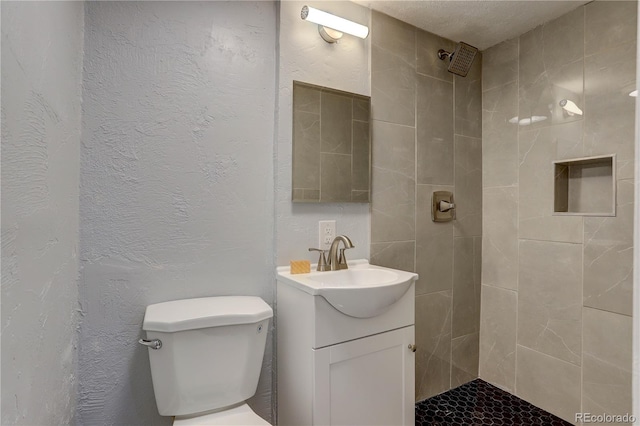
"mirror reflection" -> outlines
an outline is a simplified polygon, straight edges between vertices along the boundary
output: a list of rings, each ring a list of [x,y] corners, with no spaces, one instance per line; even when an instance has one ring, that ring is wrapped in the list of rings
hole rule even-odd
[[[296,81],[293,82],[293,140],[292,201],[297,202],[355,202],[368,203],[370,199],[370,97]]]

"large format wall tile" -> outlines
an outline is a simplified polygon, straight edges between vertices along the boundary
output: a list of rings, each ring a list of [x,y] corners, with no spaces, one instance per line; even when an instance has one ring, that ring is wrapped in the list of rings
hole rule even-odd
[[[584,56],[584,9],[580,7],[552,21],[546,23],[520,36],[519,61],[519,77],[526,82],[531,82],[550,69],[577,61]]]
[[[304,111],[293,110],[293,137],[296,141],[293,150],[293,161],[297,164],[302,166],[293,168],[293,181],[296,185],[295,189],[311,189],[320,191],[320,117],[319,113],[312,113]]]
[[[416,232],[416,272],[421,276],[416,286],[416,294],[429,293],[444,290],[451,290],[453,281],[453,222],[432,222],[431,217],[431,200],[433,191],[453,191],[453,187],[445,186],[417,185]]]
[[[454,75],[455,90],[454,105],[455,127],[455,134],[472,137],[482,138],[482,85],[481,80],[482,58],[479,52],[476,56],[466,77]]]
[[[583,94],[584,21],[584,8],[580,8],[548,23],[542,25],[520,37],[519,64],[519,119],[546,117],[545,121],[532,122],[528,128],[545,126],[583,119],[581,115],[570,115],[561,108],[559,102],[564,99],[574,102],[579,108],[584,109]]]
[[[321,97],[321,121],[320,128],[321,142],[321,152],[325,153],[346,154],[352,154],[352,149],[351,145],[352,135],[352,98],[335,93],[327,92],[322,92]]]
[[[553,161],[562,158],[576,158],[582,156],[582,122],[574,122],[568,124],[544,128],[520,133],[519,138],[519,154],[520,158],[519,171],[519,238],[565,242],[582,242],[583,234],[583,218],[578,216],[554,216],[554,172]]]
[[[479,332],[480,306],[480,294],[481,286],[478,266],[474,260],[480,255],[474,251],[480,248],[476,246],[474,238],[454,238],[453,296],[452,337],[455,338],[465,335]]]
[[[637,14],[637,2],[633,1],[595,1],[588,3],[585,7],[585,55],[590,55],[614,48],[623,43],[635,40],[636,36]]]
[[[416,400],[422,400],[448,390],[450,386],[451,354],[451,291],[445,291],[416,296],[416,330],[421,330],[416,335],[416,345],[418,349],[416,353]]]
[[[635,42],[628,42],[606,51],[585,58],[585,151],[586,155],[609,154],[616,153],[618,165],[618,179],[633,178],[634,133],[635,113],[635,98],[627,95],[636,88],[636,78],[635,61],[629,58],[635,58],[636,46]]]
[[[516,331],[517,307],[517,293],[509,290],[483,285],[481,292],[481,307],[479,370],[480,378],[501,388],[512,393],[515,391]]]
[[[483,227],[482,250],[482,283],[503,288],[517,289],[518,269],[518,242],[517,213],[518,187],[484,188],[483,195]]]
[[[415,241],[400,241],[398,242],[384,242],[371,244],[371,256],[370,263],[376,265],[412,272],[415,272]]]
[[[633,269],[633,219],[634,187],[633,180],[618,181],[616,217],[586,217],[584,229],[584,305],[627,315],[632,315]]]
[[[521,398],[558,416],[570,422],[575,422],[575,414],[581,411],[580,390],[580,383],[581,371],[580,367],[530,349],[518,345],[517,360],[516,395]]]
[[[373,169],[372,174],[372,242],[399,241],[415,240],[415,132],[413,128],[374,120],[372,130],[375,142],[372,148]]]
[[[414,68],[416,63],[416,28],[409,24],[384,14],[376,11],[372,11],[372,20],[371,37],[372,45],[383,49],[386,56],[393,55]]]
[[[516,185],[518,181],[518,90],[517,82],[513,82],[482,93],[482,134],[483,144],[482,148],[483,162],[482,168],[483,172],[483,187],[507,186]],[[517,123],[511,123],[514,119]]]
[[[380,13],[373,11],[372,16],[371,81],[372,93],[372,118],[393,123],[415,126],[415,98],[416,94],[415,73],[415,27]]]
[[[410,126],[415,126],[416,73],[413,67],[405,62],[399,60],[392,55],[387,54],[378,47],[374,45],[372,49],[372,119]]]
[[[631,388],[632,372],[632,317],[589,308],[584,308],[583,314],[584,328],[582,399],[582,411],[597,414],[616,414],[623,415],[631,412],[632,406],[632,392]]]
[[[518,344],[566,361],[579,365],[581,360],[582,298],[582,245],[575,244],[535,241],[521,241],[519,256],[518,309]]]
[[[452,339],[451,370],[451,389],[476,379],[478,376],[479,350],[479,336],[477,332]]]
[[[453,84],[448,82],[425,76],[417,75],[417,140],[417,183],[422,184],[429,184],[450,185],[454,184],[454,121],[452,113],[453,109]]]
[[[368,121],[364,121],[352,120],[352,189],[363,191],[370,191],[370,176],[371,172],[370,167],[371,157],[370,124]]]
[[[455,190],[454,199],[456,207],[455,211],[456,219],[454,223],[454,236],[480,236],[482,232],[482,139],[455,135],[455,154],[454,158],[455,180]]]
[[[320,169],[321,175],[320,202],[335,202],[347,200],[351,199],[351,185],[352,159],[351,155],[339,154],[321,153]]]
[[[453,82],[453,74],[447,71],[448,62],[444,60],[439,59],[438,55],[438,51],[442,49],[449,52],[453,52],[456,46],[455,42],[425,31],[418,29],[416,36],[417,48],[417,58],[416,69],[418,73],[433,77],[442,80],[449,82]]]
[[[515,38],[503,42],[482,52],[482,90],[483,92],[518,80],[518,66],[519,38]]]

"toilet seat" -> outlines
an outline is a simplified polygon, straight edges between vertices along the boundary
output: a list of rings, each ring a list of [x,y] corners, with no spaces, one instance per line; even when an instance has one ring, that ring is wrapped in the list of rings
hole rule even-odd
[[[251,410],[251,408],[245,403],[227,410],[197,416],[181,417],[176,417],[172,426],[203,426],[207,425],[230,426],[270,426],[270,424]]]

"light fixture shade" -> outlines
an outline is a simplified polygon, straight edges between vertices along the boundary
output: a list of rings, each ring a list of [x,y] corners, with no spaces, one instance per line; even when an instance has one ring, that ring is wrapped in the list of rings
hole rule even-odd
[[[369,33],[369,29],[368,27],[340,17],[331,14],[305,5],[301,11],[301,17],[302,19],[331,29],[358,37],[363,39],[367,37]]]
[[[572,115],[583,115],[583,111],[572,101],[567,99],[562,99],[559,103],[562,108],[566,111]]]

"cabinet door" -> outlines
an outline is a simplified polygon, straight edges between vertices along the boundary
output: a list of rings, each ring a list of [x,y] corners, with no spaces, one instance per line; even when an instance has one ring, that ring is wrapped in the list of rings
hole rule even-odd
[[[415,353],[408,347],[414,343],[414,327],[412,326],[315,350],[314,351],[314,372],[313,421],[314,425],[408,425],[413,426],[415,422],[414,400],[415,388]]]

